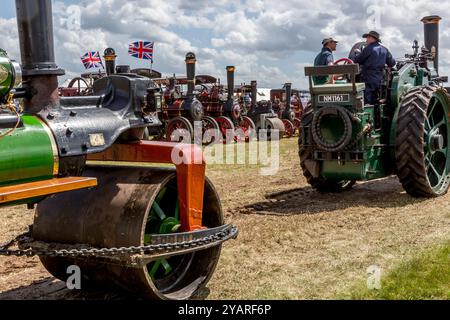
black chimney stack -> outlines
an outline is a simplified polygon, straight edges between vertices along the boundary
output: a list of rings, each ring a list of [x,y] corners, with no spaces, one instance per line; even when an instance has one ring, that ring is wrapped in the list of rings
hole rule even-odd
[[[186,69],[188,86],[188,90],[187,94],[189,98],[192,98],[195,87],[195,79],[196,69],[195,71],[196,65],[196,57],[194,53],[190,52],[186,54],[186,60],[185,58],[186,65]]]
[[[285,104],[284,115],[285,117],[289,117],[290,116],[291,108],[291,103],[292,87],[292,83],[286,83],[285,86],[285,91],[286,97]]]
[[[438,74],[439,68],[439,23],[442,18],[436,15],[432,15],[434,16],[429,16],[425,17],[421,20],[424,24],[424,29],[425,47],[429,50],[434,54],[434,68]]]
[[[255,109],[257,105],[257,81],[251,81],[251,100],[252,98],[251,102],[252,110],[256,110]]]
[[[104,57],[106,68],[106,72],[108,76],[116,73],[116,60],[117,56],[115,50],[112,48],[106,48],[104,52]]]
[[[58,104],[59,100],[58,89],[58,81],[57,77],[66,73],[56,65],[55,60],[53,33],[52,8],[51,0],[16,0],[16,10],[23,71],[24,87],[30,94],[30,97],[24,101],[25,105],[25,112],[33,114],[37,113],[43,109]]]
[[[227,73],[227,77],[228,95],[228,100],[232,100],[234,92],[234,79],[235,67],[233,66],[228,66],[226,67]]]
[[[169,78],[169,89],[171,90],[175,88],[176,80],[176,78],[175,73],[173,76]]]

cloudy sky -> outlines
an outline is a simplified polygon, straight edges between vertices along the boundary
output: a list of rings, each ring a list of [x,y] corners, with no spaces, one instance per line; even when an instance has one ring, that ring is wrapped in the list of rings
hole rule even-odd
[[[184,54],[191,50],[198,55],[198,73],[209,74],[225,79],[225,66],[236,65],[238,83],[256,79],[262,87],[276,88],[287,82],[293,82],[295,87],[303,89],[307,84],[304,74],[304,66],[310,64],[321,47],[321,40],[331,35],[341,41],[334,58],[346,57],[353,44],[361,40],[361,35],[369,29],[377,29],[382,35],[384,44],[392,50],[394,57],[402,57],[411,51],[412,41],[416,39],[423,43],[423,28],[419,20],[425,15],[436,14],[443,17],[441,28],[441,74],[450,75],[450,42],[450,0],[307,0],[187,0],[91,0],[87,1],[63,0],[53,0],[57,63],[66,69],[68,78],[84,71],[80,59],[81,54],[86,50],[102,51],[109,46],[115,48],[118,53],[119,64],[129,64],[135,67],[146,67],[149,63],[127,56],[128,43],[140,39],[156,42],[154,68],[166,74],[184,74]],[[11,57],[19,59],[14,0],[2,0],[0,15],[0,47],[8,51]]]

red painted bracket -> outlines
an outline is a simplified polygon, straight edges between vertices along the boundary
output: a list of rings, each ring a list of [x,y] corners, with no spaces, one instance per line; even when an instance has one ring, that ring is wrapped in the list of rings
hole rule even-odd
[[[94,154],[88,156],[88,160],[95,161],[117,161],[138,163],[143,162],[174,164],[176,167],[182,229],[185,231],[192,231],[202,228],[202,215],[204,192],[206,165],[202,149],[196,145],[165,142],[141,141],[140,142],[125,144],[116,144],[102,153]]]

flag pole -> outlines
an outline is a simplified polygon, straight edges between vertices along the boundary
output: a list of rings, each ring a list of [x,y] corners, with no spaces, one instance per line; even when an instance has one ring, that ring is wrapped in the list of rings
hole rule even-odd
[[[150,72],[150,76],[152,79],[153,69],[153,58],[155,47],[155,42],[153,42],[153,50],[151,58],[151,65]]]

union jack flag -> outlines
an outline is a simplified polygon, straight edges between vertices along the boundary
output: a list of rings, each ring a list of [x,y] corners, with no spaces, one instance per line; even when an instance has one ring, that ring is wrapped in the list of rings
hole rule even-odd
[[[83,64],[86,69],[97,68],[103,67],[103,63],[99,52],[91,51],[90,52],[86,52],[81,58]]]
[[[130,42],[128,54],[132,56],[139,59],[150,60],[153,64],[153,54],[154,42],[144,41],[138,41],[136,42],[131,43]]]

